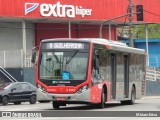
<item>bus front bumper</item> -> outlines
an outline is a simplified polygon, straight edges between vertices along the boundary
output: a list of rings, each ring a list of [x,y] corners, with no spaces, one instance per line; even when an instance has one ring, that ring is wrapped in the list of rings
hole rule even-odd
[[[81,93],[69,94],[54,94],[46,92],[45,93],[43,92],[39,89],[37,89],[37,100],[40,101],[62,101],[71,102],[69,101],[76,102],[90,102],[90,89],[88,89],[85,91]]]

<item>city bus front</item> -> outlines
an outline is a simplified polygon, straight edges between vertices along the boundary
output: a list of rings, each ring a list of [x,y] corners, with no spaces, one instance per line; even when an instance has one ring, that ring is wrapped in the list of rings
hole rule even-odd
[[[90,85],[90,76],[91,70],[88,68],[91,68],[91,61],[89,61],[90,55],[90,46],[89,42],[68,41],[64,41],[46,40],[47,41],[42,41],[41,44],[39,55],[37,68],[36,75],[36,81],[38,89],[37,92],[37,100],[49,100],[53,101],[53,106],[56,108],[58,104],[58,108],[63,102],[64,104],[69,103],[71,103],[90,102],[90,89],[88,89]]]

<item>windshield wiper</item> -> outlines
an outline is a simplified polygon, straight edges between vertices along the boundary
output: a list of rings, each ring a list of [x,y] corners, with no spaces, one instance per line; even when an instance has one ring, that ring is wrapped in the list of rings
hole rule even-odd
[[[42,64],[42,65],[46,70],[47,71],[50,73],[52,72],[46,68],[48,67],[46,67],[46,66]]]
[[[57,63],[62,64],[61,60],[58,59],[57,55],[54,54],[54,52],[56,51],[52,50],[53,55],[55,58],[57,62]]]
[[[70,62],[75,56],[78,52],[78,50],[76,50],[73,54],[66,62],[66,64],[69,64]]]
[[[74,51],[73,55],[67,60],[66,58],[65,69],[66,71],[67,63],[68,65],[75,56],[78,52],[78,50]]]

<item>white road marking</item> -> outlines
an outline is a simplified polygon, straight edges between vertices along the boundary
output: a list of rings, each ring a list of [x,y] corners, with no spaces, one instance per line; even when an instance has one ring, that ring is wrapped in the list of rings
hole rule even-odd
[[[20,108],[16,109],[18,108],[14,109],[12,109],[8,108],[8,109],[2,111],[21,111],[30,110],[31,111],[33,109],[41,109],[41,107],[33,107],[31,108],[22,108],[24,109]]]

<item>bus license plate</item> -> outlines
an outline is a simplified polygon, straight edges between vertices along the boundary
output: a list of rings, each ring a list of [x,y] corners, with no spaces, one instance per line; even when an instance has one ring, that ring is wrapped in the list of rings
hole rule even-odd
[[[65,101],[66,99],[66,97],[57,97],[56,100],[59,101]]]

